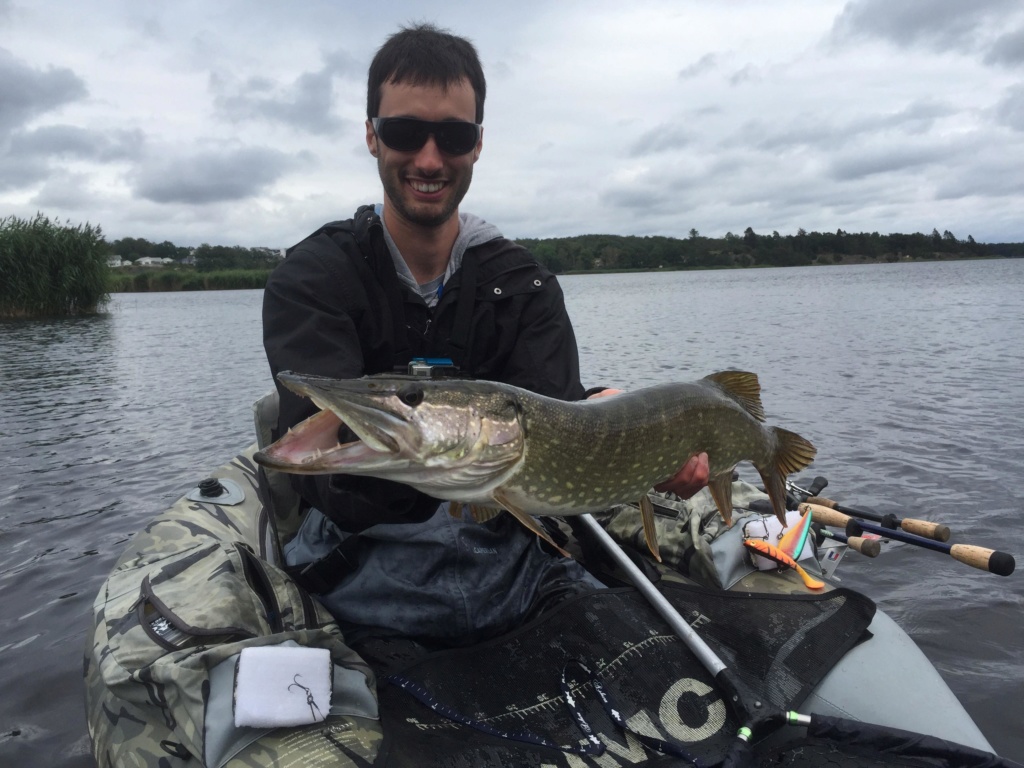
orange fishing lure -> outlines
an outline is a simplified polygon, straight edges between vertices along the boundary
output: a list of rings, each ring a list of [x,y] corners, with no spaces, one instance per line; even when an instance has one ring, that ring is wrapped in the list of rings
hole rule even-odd
[[[767,558],[785,566],[795,569],[805,584],[809,589],[821,589],[825,586],[824,582],[817,580],[809,574],[791,557],[770,543],[757,539],[745,539],[743,543],[749,549],[757,554]]]

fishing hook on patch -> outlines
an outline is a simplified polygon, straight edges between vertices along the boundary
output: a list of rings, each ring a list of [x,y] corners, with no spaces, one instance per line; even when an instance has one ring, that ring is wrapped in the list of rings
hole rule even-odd
[[[300,688],[306,692],[306,704],[310,707],[311,715],[316,723],[325,719],[315,701],[315,699],[310,689],[297,681],[297,678],[301,676],[301,673],[296,673],[293,678],[293,683],[288,686],[289,691],[294,687]]]

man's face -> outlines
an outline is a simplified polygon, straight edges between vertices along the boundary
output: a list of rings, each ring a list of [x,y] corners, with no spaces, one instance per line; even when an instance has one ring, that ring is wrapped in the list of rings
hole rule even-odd
[[[473,151],[464,155],[451,155],[440,152],[432,135],[421,149],[411,152],[392,150],[376,137],[371,122],[366,122],[366,141],[371,154],[376,157],[386,199],[386,207],[411,224],[426,227],[439,227],[455,214],[471,183],[473,166],[482,148],[482,135]],[[454,119],[475,122],[476,101],[473,87],[464,79],[446,90],[440,87],[388,82],[382,86],[379,117],[411,117],[433,121]]]

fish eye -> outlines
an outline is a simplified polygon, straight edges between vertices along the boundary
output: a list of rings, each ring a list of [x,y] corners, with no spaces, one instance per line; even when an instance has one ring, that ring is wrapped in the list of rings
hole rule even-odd
[[[408,385],[399,390],[397,394],[398,398],[405,404],[411,407],[415,407],[422,403],[424,396],[424,392],[421,386],[415,385]]]

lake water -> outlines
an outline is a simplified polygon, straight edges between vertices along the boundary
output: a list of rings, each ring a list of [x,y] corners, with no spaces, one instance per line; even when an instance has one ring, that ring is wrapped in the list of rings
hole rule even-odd
[[[579,340],[584,383],[633,388],[662,381],[691,379],[728,367],[758,372],[769,421],[802,433],[818,446],[818,461],[803,477],[828,476],[828,494],[846,503],[948,523],[956,541],[1024,554],[1024,259],[760,270],[572,276],[561,279]],[[115,295],[106,316],[82,319],[0,323],[0,740],[0,766],[91,766],[84,714],[81,662],[94,596],[131,534],[252,440],[250,403],[272,387],[261,346],[260,291]],[[849,554],[838,571],[844,584],[866,592],[913,636],[1002,755],[1024,762],[1020,696],[1024,686],[1024,566],[1007,579],[970,569],[946,556],[907,546],[890,546],[874,561]]]

